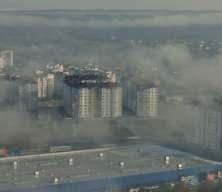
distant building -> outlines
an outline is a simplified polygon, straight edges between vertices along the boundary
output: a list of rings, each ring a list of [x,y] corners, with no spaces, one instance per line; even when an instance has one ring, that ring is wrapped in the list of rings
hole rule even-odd
[[[47,78],[45,76],[41,76],[37,78],[38,93],[38,98],[43,99],[43,98],[47,98]]]
[[[159,93],[158,88],[154,87],[151,87],[147,88],[143,88],[139,90],[137,90],[137,104],[136,113],[138,117],[152,117],[154,118],[158,116],[158,101]]]
[[[76,114],[78,114],[77,118],[93,118],[97,117],[99,113],[98,104],[98,93],[96,88],[87,88],[75,89],[74,87],[74,95],[77,94],[78,96],[74,102],[73,103],[73,112]],[[73,116],[75,116],[74,114]]]
[[[204,147],[209,149],[218,151],[222,149],[222,113],[219,111],[204,108],[200,107],[199,110],[200,117],[199,128],[197,126],[195,129],[195,140],[197,143],[198,144]]]
[[[122,90],[120,87],[116,86],[108,88],[92,87],[84,87],[80,88],[72,87],[65,85],[64,92],[64,104],[65,110],[69,116],[71,116],[76,119],[81,119],[104,118],[113,118],[122,116]]]
[[[12,50],[4,50],[6,51],[1,51],[0,54],[0,70],[4,69],[6,67],[10,67],[14,65],[14,54]]]
[[[125,87],[124,85],[124,105],[127,110],[135,114],[139,117],[148,118],[154,118],[158,117],[159,99],[159,89],[156,85],[152,84],[149,84],[145,86],[135,85],[129,82]]]
[[[186,104],[174,105],[174,107],[171,103],[171,105],[167,107],[173,107],[174,112],[173,112],[168,109],[168,113],[172,113],[169,120],[175,123],[175,129],[183,132],[185,137],[185,140],[189,143],[201,146],[201,147],[212,150],[219,151],[222,149],[222,112],[215,109],[209,107]]]
[[[55,79],[54,74],[46,74],[48,75],[43,74],[37,77],[38,94],[38,98],[42,99],[46,98],[50,99],[54,96],[55,90]]]
[[[63,99],[64,93],[64,73],[62,72],[57,72],[53,75],[55,75],[55,86],[54,84],[55,91],[54,89],[55,93],[55,98],[59,99]]]
[[[109,88],[101,88],[101,117],[111,117],[112,113],[111,107],[112,103],[112,90]]]
[[[36,83],[32,81],[21,81],[19,87],[19,106],[21,110],[36,111],[37,109],[38,102],[37,97],[37,83]]]
[[[36,116],[38,120],[45,121],[50,121],[50,123],[56,123],[55,119],[56,120],[60,120],[62,117],[61,109],[63,108],[63,101],[59,100],[43,100],[38,102],[38,109],[37,116]]]
[[[111,94],[112,92],[111,103],[111,116],[114,117],[118,117],[122,116],[123,100],[122,88],[120,87],[114,87],[113,89],[112,87]]]
[[[7,80],[1,79],[0,84],[0,106],[14,105],[15,104],[18,102],[18,89],[17,82],[13,80]]]
[[[65,77],[64,94],[64,104],[65,110],[67,114],[75,119],[81,119],[104,118],[116,118],[122,116],[122,89],[116,81],[116,78],[114,74],[110,72],[106,73],[106,72],[93,69],[93,70],[89,69],[89,70],[78,71],[76,74]]]
[[[60,64],[56,64],[58,65],[47,65],[46,72],[45,71],[37,70],[36,73],[37,78],[36,79],[38,86],[38,98],[43,99],[63,99],[64,85],[64,66]]]
[[[55,78],[54,74],[47,74],[47,98],[53,98],[55,91]]]
[[[64,72],[64,68],[63,64],[58,64],[54,65],[48,65],[47,64],[46,69],[53,73],[62,72],[60,73]]]
[[[120,87],[115,87],[111,88],[102,88],[101,91],[101,117],[118,117],[122,116],[122,88]]]

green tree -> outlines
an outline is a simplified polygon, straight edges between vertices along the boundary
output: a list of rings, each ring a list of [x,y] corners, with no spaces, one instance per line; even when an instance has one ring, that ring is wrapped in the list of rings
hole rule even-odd
[[[220,189],[221,185],[210,182],[204,182],[204,183],[200,185],[197,191],[198,192],[222,192],[222,188],[221,187]]]
[[[172,192],[191,192],[191,191],[185,184],[181,183],[178,184],[173,188]]]
[[[167,184],[163,184],[165,185],[161,185],[160,188],[160,192],[172,192],[173,188],[169,185]]]

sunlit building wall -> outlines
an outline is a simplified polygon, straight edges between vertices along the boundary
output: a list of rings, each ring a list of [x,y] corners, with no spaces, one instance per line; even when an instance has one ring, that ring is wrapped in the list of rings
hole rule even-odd
[[[159,88],[156,86],[140,86],[132,85],[129,83],[126,85],[124,85],[124,105],[125,109],[139,117],[148,118],[157,118],[159,114]]]
[[[122,89],[121,87],[115,87],[111,89],[111,94],[112,92],[111,97],[111,117],[121,117],[122,115],[123,102]]]
[[[41,76],[37,78],[38,95],[38,98],[43,99],[41,98],[46,98],[47,96],[47,78],[45,76]]]
[[[85,87],[81,88],[72,87],[65,85],[64,94],[64,100],[65,110],[68,115],[71,116],[76,119],[82,119],[105,118],[112,118],[121,117],[122,115],[122,89],[119,87],[106,88],[102,88],[98,87],[90,88]]]
[[[46,98],[50,99],[53,98],[53,97],[55,93],[55,79],[54,74],[48,74],[46,75],[41,75],[37,77],[38,96],[38,98],[42,99]]]
[[[158,100],[159,94],[158,88],[154,87],[151,88],[147,88],[140,90],[137,91],[137,104],[136,113],[138,117],[151,117],[153,118],[158,117],[158,106],[159,98]]]

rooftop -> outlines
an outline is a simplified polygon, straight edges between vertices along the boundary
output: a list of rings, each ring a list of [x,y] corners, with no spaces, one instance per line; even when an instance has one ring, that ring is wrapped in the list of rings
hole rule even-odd
[[[13,187],[20,188],[29,186],[30,187],[34,187],[59,184],[93,180],[97,179],[140,174],[147,173],[151,173],[178,169],[179,164],[186,168],[207,165],[209,162],[193,156],[189,154],[154,145],[137,144],[137,145],[111,147],[87,150],[56,153],[51,153],[35,155],[1,158],[0,161],[0,187],[1,189]],[[170,164],[166,165],[164,157],[170,156]]]
[[[102,75],[92,74],[82,74],[80,75],[73,75],[65,76],[64,82],[69,86],[74,87],[92,87],[114,87],[119,85],[119,83],[115,82],[110,82],[106,77]]]

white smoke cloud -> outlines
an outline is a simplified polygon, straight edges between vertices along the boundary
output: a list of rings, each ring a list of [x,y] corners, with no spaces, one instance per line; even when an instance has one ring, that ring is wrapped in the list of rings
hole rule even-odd
[[[212,57],[203,56],[199,57],[194,56],[190,51],[188,47],[178,44],[164,45],[153,48],[141,47],[137,47],[132,49],[126,54],[127,62],[122,65],[126,67],[129,66],[134,70],[135,79],[139,81],[143,79],[148,81],[155,79],[160,79],[163,84],[167,84],[169,88],[176,87],[183,89],[188,92],[193,91],[203,90],[208,91],[213,94],[216,92],[222,92],[221,86],[222,82],[221,76],[222,70],[222,53]]]

